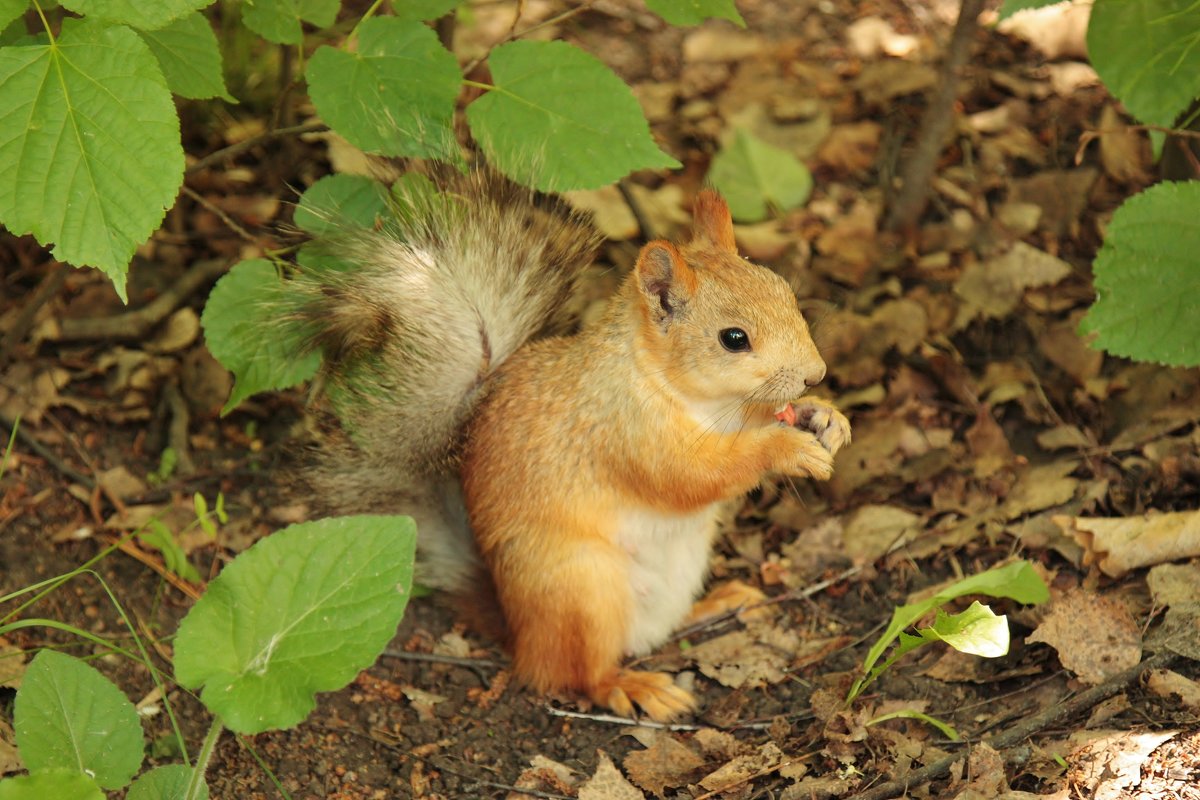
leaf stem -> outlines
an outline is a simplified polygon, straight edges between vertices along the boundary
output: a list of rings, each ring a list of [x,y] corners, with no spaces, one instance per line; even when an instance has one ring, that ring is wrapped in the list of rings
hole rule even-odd
[[[210,762],[220,735],[224,731],[224,726],[219,717],[214,717],[212,724],[197,755],[195,767],[183,800],[197,800],[202,796],[200,791],[204,784],[204,775]]]
[[[494,85],[463,78],[463,84],[486,91],[492,91],[496,89]]]
[[[375,0],[363,14],[347,37],[343,45],[344,49],[356,40],[360,26],[368,19],[373,16],[382,4],[384,0]]]
[[[55,44],[56,40],[49,23],[38,0],[33,0],[33,5],[38,15],[49,38],[51,45]]]

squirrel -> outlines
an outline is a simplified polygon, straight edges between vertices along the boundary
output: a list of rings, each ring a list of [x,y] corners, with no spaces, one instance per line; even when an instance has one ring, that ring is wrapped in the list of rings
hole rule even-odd
[[[572,691],[628,717],[637,709],[661,722],[694,710],[695,698],[666,674],[623,668],[623,657],[651,652],[683,623],[762,601],[762,592],[734,581],[699,601],[722,506],[760,484],[769,472],[829,479],[833,457],[851,438],[847,419],[825,400],[803,397],[827,372],[789,285],[775,273],[738,256],[730,211],[718,194],[704,189],[695,197],[693,230],[686,244],[650,241],[600,318],[573,335],[563,335],[566,302],[601,241],[589,219],[560,200],[523,189],[484,167],[463,174],[443,173],[444,194],[409,190],[388,220],[323,243],[347,269],[322,270],[301,279],[300,313],[323,357],[330,398],[348,433],[325,441],[314,472],[315,486],[334,511],[404,513],[417,521],[420,578],[424,583],[497,603],[515,676],[539,692]]]

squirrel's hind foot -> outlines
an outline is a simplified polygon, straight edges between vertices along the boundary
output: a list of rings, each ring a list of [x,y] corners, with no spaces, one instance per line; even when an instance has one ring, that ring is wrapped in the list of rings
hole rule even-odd
[[[690,692],[675,685],[670,675],[665,673],[618,669],[602,680],[589,693],[592,700],[623,716],[634,717],[636,705],[649,718],[658,722],[666,722],[695,710],[697,701]]]

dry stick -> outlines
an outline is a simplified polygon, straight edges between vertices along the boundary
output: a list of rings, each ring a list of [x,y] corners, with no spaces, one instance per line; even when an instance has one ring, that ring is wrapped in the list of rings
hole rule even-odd
[[[1088,709],[1119,692],[1147,671],[1166,667],[1181,657],[1174,653],[1164,651],[1094,687],[1084,691],[1069,700],[1051,707],[998,735],[982,742],[999,751],[1012,747],[1052,724]],[[955,762],[967,757],[966,753],[958,753],[941,759],[911,772],[903,779],[893,780],[852,796],[848,800],[886,800],[902,793],[907,793],[910,788],[938,778],[947,773]]]
[[[38,309],[58,293],[72,269],[66,264],[58,263],[53,272],[45,277],[39,284],[34,294],[18,314],[0,346],[0,368],[7,364],[16,345],[22,341],[32,326]]]
[[[109,339],[138,339],[144,337],[150,330],[164,319],[194,291],[224,274],[228,264],[227,260],[207,260],[197,262],[166,291],[142,308],[127,313],[106,317],[63,320],[59,333],[54,338],[59,341],[71,341]]]
[[[959,73],[967,58],[971,41],[978,26],[978,17],[984,7],[984,0],[961,0],[960,12],[948,46],[939,86],[924,115],[915,150],[903,169],[901,191],[891,207],[885,223],[885,230],[895,231],[913,227],[927,202],[931,180],[946,137],[953,122],[953,105],[957,96]]]
[[[221,161],[233,158],[250,149],[275,139],[298,135],[328,131],[329,127],[323,123],[306,123],[290,127],[274,129],[213,152],[197,161],[186,168],[185,174],[193,174]]]
[[[184,185],[181,190],[185,195],[216,216],[240,237],[251,243],[255,243],[257,239],[222,209],[199,193]]]

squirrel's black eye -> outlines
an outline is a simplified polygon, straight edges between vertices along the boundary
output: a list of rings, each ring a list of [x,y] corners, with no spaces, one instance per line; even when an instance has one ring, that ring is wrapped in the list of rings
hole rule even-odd
[[[719,339],[723,347],[727,350],[733,352],[740,352],[750,350],[751,346],[750,338],[746,332],[739,328],[728,328],[719,331]]]

